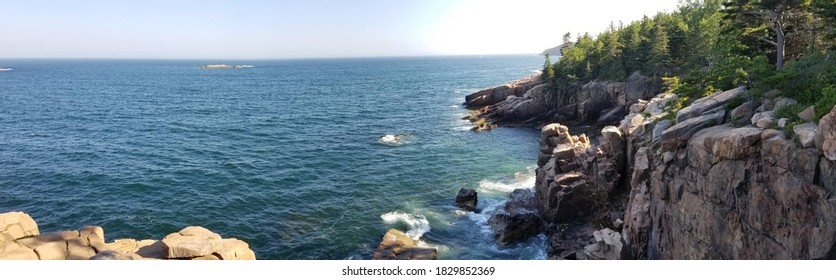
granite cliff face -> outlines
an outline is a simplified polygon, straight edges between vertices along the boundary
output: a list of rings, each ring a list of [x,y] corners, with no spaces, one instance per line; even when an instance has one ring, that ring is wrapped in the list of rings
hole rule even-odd
[[[560,111],[559,117],[542,117],[539,121],[561,119],[561,123],[580,125],[609,125],[594,135],[571,135],[569,127],[559,124],[549,124],[542,127],[534,191],[544,230],[549,237],[549,256],[557,259],[836,259],[836,162],[836,108],[819,121],[780,130],[785,123],[773,118],[773,111],[795,102],[784,98],[768,97],[762,100],[752,98],[744,87],[714,94],[696,101],[673,116],[667,116],[666,105],[677,96],[670,94],[649,94],[655,84],[635,74],[627,83],[592,82],[579,88],[577,101],[561,106],[541,100],[525,108],[538,108],[538,116]],[[483,111],[480,115],[502,124],[521,108],[509,106],[519,98],[510,98]]]

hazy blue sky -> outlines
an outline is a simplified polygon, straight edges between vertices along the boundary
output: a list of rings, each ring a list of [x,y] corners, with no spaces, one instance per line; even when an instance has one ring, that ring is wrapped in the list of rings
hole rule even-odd
[[[596,33],[607,27],[611,21],[629,21],[640,19],[642,15],[675,8],[678,0],[623,1],[597,0],[568,1],[550,0],[511,0],[507,1],[471,0],[377,0],[335,1],[312,0],[252,1],[159,1],[155,0],[127,1],[82,0],[70,1],[26,0],[22,1],[0,0],[0,58],[239,58],[248,59],[271,58],[394,56],[429,55],[535,53],[558,44],[563,33]]]

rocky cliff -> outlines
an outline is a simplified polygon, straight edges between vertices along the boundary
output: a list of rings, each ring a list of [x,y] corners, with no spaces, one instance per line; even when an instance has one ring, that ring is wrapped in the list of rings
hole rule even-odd
[[[87,226],[77,230],[41,234],[35,221],[27,214],[20,212],[0,213],[0,260],[157,260],[164,259],[197,260],[255,260],[255,254],[244,241],[232,238],[224,239],[219,235],[201,227],[188,227],[176,233],[169,234],[161,240],[148,240],[118,239],[106,244],[104,231],[101,227]]]
[[[538,76],[530,76],[503,86],[483,90],[468,96],[465,103],[469,109],[477,109],[468,119],[480,126],[484,123],[487,128],[493,125],[515,126],[520,125],[536,126],[543,123],[558,122],[569,124],[606,125],[617,123],[628,113],[630,106],[641,100],[652,98],[662,85],[660,80],[644,76],[636,72],[628,78],[626,82],[593,82],[583,85],[573,85],[571,94],[555,94],[546,90],[547,85],[541,83]],[[491,102],[476,102],[482,100]]]
[[[836,187],[836,108],[818,122],[786,127],[786,120],[774,120],[772,112],[794,100],[770,97],[761,100],[750,97],[746,88],[738,88],[705,97],[669,116],[667,104],[677,96],[670,94],[648,94],[655,84],[634,74],[627,83],[591,83],[579,88],[577,101],[558,107],[553,103],[537,101],[526,108],[540,108],[538,112],[560,112],[565,123],[578,125],[611,124],[594,135],[571,135],[569,127],[559,124],[550,124],[542,127],[534,191],[537,207],[549,240],[549,256],[557,259],[836,259],[836,199],[832,196]],[[503,109],[518,98],[510,98],[482,112],[481,116],[496,117],[499,109],[503,117],[494,120],[501,123],[520,109]],[[608,121],[618,115],[620,121]]]

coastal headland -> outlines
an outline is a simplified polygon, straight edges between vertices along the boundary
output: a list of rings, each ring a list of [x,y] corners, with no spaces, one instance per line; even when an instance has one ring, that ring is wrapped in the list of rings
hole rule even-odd
[[[836,202],[831,198],[836,186],[836,106],[817,122],[810,121],[785,131],[779,127],[773,113],[798,102],[773,93],[761,99],[752,98],[745,86],[718,92],[697,100],[673,115],[668,108],[678,96],[663,89],[660,82],[635,72],[626,82],[591,82],[580,87],[576,94],[579,98],[563,103],[550,99],[541,90],[542,86],[529,77],[470,95],[467,100],[487,100],[480,95],[501,91],[514,93],[521,84],[528,88],[522,95],[509,95],[502,101],[484,103],[468,117],[475,123],[509,126],[529,125],[540,127],[541,133],[534,194],[526,196],[512,194],[507,205],[529,205],[529,211],[500,211],[494,215],[518,224],[493,228],[500,243],[513,243],[543,232],[548,236],[548,256],[553,259],[832,259],[836,250]],[[571,135],[569,126],[584,127],[589,134]]]

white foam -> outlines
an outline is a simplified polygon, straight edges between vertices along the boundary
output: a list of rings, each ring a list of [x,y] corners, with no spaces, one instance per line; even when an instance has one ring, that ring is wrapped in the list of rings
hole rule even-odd
[[[535,180],[534,176],[530,176],[518,173],[518,175],[515,175],[515,180],[508,182],[498,181],[484,180],[480,181],[478,189],[481,191],[494,192],[504,192],[509,193],[517,189],[525,189],[534,187]]]
[[[393,146],[397,146],[401,145],[405,143],[405,139],[408,135],[396,134],[398,135],[392,134],[388,134],[378,138],[378,142],[385,145]]]
[[[13,68],[0,68],[0,71],[9,71],[13,70]]]
[[[399,222],[406,224],[411,228],[405,233],[413,239],[417,240],[427,232],[429,232],[431,229],[429,222],[425,216],[416,214],[410,214],[404,213],[400,211],[394,211],[381,215],[381,219],[388,224],[395,224]]]
[[[468,215],[469,211],[467,211],[456,209],[457,210],[453,210],[453,212],[454,216],[459,217]]]

